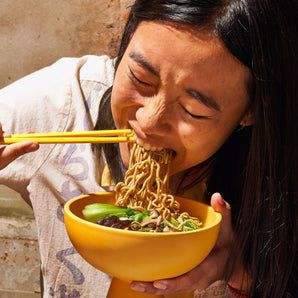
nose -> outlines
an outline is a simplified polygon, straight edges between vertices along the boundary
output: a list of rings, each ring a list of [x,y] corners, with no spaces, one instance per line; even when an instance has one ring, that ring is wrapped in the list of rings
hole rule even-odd
[[[145,103],[140,106],[136,112],[136,118],[139,124],[139,126],[145,134],[150,135],[154,134],[162,136],[168,134],[171,128],[171,111],[170,104],[164,99],[157,97],[147,99]]]

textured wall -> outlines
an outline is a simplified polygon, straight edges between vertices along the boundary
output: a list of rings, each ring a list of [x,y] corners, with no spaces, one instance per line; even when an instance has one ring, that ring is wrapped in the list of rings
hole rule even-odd
[[[65,56],[77,57],[88,54],[107,54],[112,57],[116,55],[123,25],[128,13],[128,7],[133,0],[0,0],[0,89],[23,76],[48,65]],[[33,214],[29,206],[23,202],[19,195],[0,185],[0,298],[27,298],[40,297],[39,272],[40,263],[36,228]]]
[[[87,54],[108,54],[113,57],[116,54],[119,41],[119,37],[123,26],[123,21],[127,15],[128,11],[128,7],[132,0],[55,0],[48,1],[43,0],[0,0],[0,51],[1,55],[0,66],[0,88],[33,71],[43,67],[52,63],[61,57],[68,56],[81,56]]]

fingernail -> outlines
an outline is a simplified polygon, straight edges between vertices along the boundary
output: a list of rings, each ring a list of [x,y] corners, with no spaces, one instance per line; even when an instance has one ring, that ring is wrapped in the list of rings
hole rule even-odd
[[[217,201],[219,205],[224,206],[225,206],[225,203],[220,193],[214,193],[214,196],[218,197],[218,200]]]
[[[223,199],[221,197],[218,202],[221,206],[225,206],[225,203]]]
[[[167,289],[167,284],[164,282],[156,282],[155,284],[154,282],[154,287],[159,289],[163,290]]]
[[[137,284],[136,285],[134,284],[130,286],[132,287],[131,288],[134,290],[141,292],[145,292],[145,287],[143,285]]]

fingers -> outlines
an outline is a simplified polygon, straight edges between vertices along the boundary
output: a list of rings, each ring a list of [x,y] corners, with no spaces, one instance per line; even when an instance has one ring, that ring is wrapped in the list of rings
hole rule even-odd
[[[187,274],[173,279],[164,280],[160,280],[152,282],[141,282],[133,281],[130,286],[134,290],[147,293],[149,294],[158,295],[169,295],[190,291],[192,287],[194,290],[194,284],[191,283],[191,279],[189,278]]]
[[[214,193],[211,198],[211,205],[216,212],[220,212],[222,216],[222,221],[219,236],[215,245],[212,251],[204,261],[192,270],[181,276],[172,279],[155,281],[151,283],[147,282],[132,282],[131,287],[132,289],[143,292],[156,295],[169,295],[192,291],[196,289],[202,290],[206,288],[214,282],[223,278],[225,265],[228,258],[230,246],[233,238],[233,228],[231,222],[231,210],[230,206],[222,197],[219,193]]]
[[[39,148],[39,144],[37,142],[28,140],[23,142],[13,144],[0,148],[0,170],[4,168],[10,163],[16,159],[23,154],[35,151]]]
[[[231,209],[229,204],[223,199],[220,193],[214,193],[211,198],[211,205],[216,212],[224,213],[225,215],[230,214]]]
[[[225,201],[219,193],[214,193],[211,198],[211,205],[215,211],[221,213],[222,217],[220,232],[219,236],[217,240],[217,245],[221,247],[221,246],[225,245],[227,246],[231,244],[233,236],[234,236],[231,218],[231,208],[228,202]]]
[[[39,147],[38,143],[34,141],[29,140],[27,141],[21,142],[1,147],[0,150],[0,170],[4,168],[10,163],[16,159],[20,156],[30,152],[36,151]],[[0,137],[6,137],[10,136],[10,135],[2,131],[2,124],[0,121]],[[30,133],[33,131],[28,131],[24,133]]]
[[[205,289],[214,282],[218,278],[214,278],[215,273],[217,270],[215,264],[216,260],[214,254],[210,254],[210,257],[206,258],[201,264],[185,274],[182,275],[175,278],[162,280],[158,280],[151,283],[149,282],[145,282],[133,281],[130,286],[134,290],[147,293],[155,295],[172,295],[185,292],[191,292],[197,289]]]

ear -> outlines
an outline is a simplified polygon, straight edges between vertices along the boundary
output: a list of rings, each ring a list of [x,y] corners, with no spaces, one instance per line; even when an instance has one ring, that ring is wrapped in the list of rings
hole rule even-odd
[[[240,122],[240,125],[243,126],[250,126],[254,124],[254,115],[252,111],[250,110],[248,110],[245,114]]]

